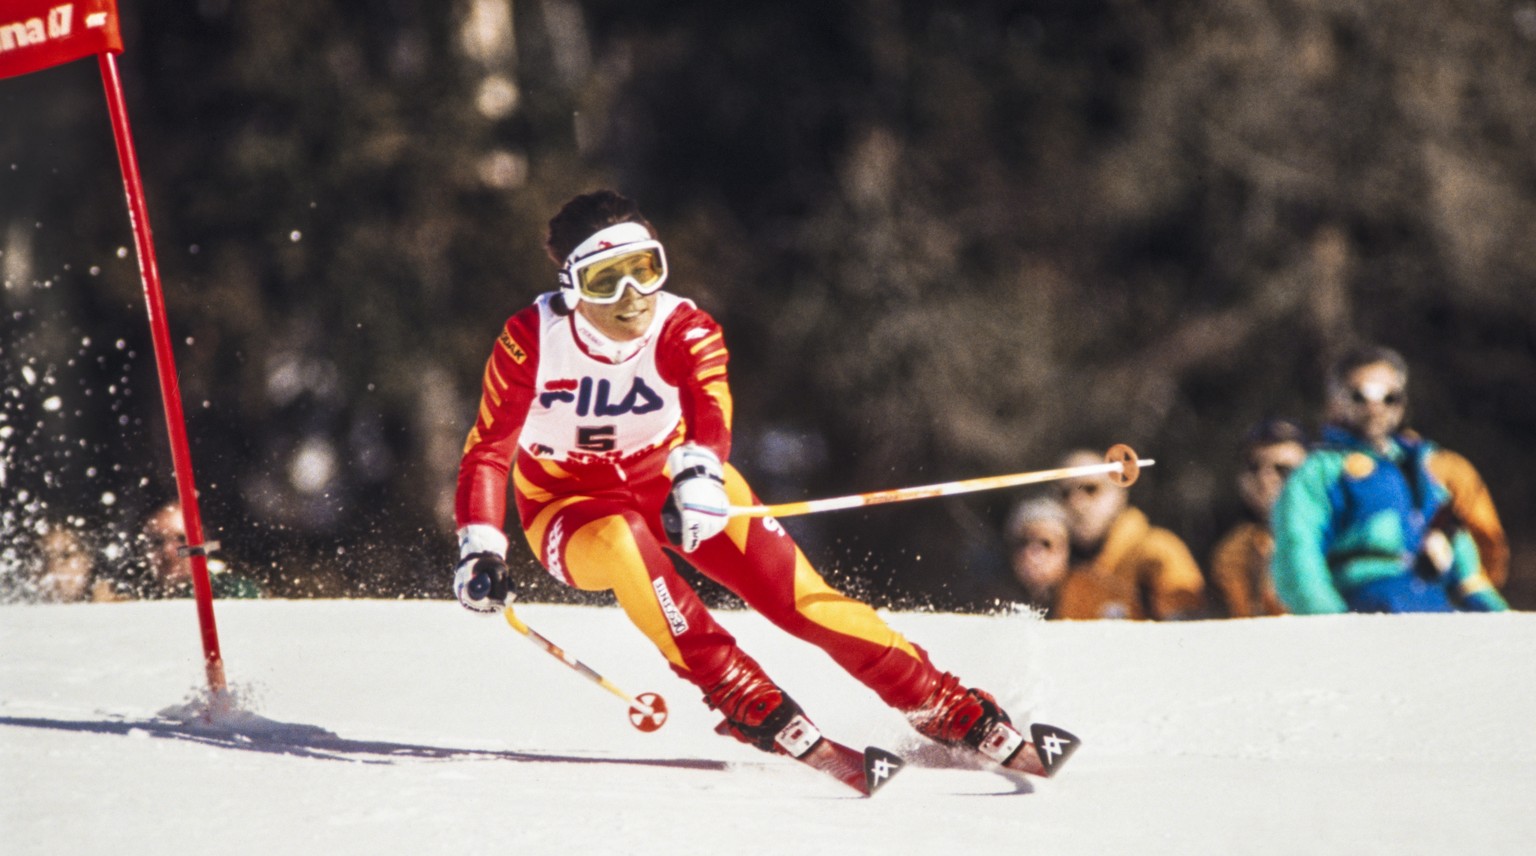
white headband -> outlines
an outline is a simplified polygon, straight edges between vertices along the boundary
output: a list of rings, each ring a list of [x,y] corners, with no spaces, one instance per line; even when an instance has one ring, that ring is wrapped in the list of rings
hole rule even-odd
[[[565,260],[566,266],[596,252],[625,244],[653,240],[651,233],[644,225],[633,222],[623,222],[606,227],[591,235],[576,247]]]

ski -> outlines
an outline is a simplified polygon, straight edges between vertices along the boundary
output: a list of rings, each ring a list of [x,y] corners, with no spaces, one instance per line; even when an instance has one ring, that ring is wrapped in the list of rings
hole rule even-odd
[[[904,766],[904,762],[899,756],[877,747],[868,747],[862,753],[850,747],[824,737],[809,751],[795,760],[822,771],[842,782],[865,796],[871,796],[887,784]]]
[[[773,747],[774,754],[788,757],[831,776],[866,797],[871,796],[885,786],[905,765],[904,760],[895,754],[877,747],[868,747],[861,752],[824,736],[802,716],[797,716],[778,736]],[[729,724],[722,720],[714,730],[723,736],[732,736]]]
[[[1037,723],[1030,726],[1030,740],[1025,740],[1011,725],[1000,724],[982,741],[980,752],[1007,770],[1047,778],[1053,777],[1079,747],[1082,742],[1076,736],[1058,727]]]

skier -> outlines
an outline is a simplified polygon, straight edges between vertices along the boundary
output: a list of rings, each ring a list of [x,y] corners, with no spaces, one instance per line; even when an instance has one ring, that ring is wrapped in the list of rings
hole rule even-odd
[[[730,463],[732,402],[727,373],[728,353],[719,324],[692,302],[662,290],[670,274],[665,251],[652,226],[628,197],[606,190],[572,198],[549,223],[545,248],[559,269],[559,286],[508,319],[486,364],[480,408],[461,461],[455,494],[460,556],[452,586],[463,607],[492,614],[511,599],[503,527],[509,474],[524,537],[548,571],[564,584],[587,590],[612,590],[626,615],[666,658],[674,672],[700,689],[705,703],[725,716],[722,730],[761,750],[803,757],[821,737],[804,712],[737,643],[672,566],[667,551],[676,552],[784,630],[825,650],[844,669],[905,715],[920,733],[944,745],[971,747],[1002,766],[1039,773],[1040,760],[992,695],[934,667],[925,651],[888,626],[872,608],[829,587],[774,518],[728,517],[728,506],[759,502],[738,471]]]

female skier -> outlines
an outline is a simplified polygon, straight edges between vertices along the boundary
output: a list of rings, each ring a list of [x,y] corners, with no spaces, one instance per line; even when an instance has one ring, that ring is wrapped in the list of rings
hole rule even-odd
[[[992,696],[933,666],[924,650],[888,626],[871,607],[831,589],[774,518],[728,517],[728,507],[759,502],[740,474],[730,463],[732,402],[727,375],[728,352],[718,322],[688,300],[662,290],[670,273],[663,244],[632,201],[610,190],[571,198],[550,221],[545,246],[559,270],[559,286],[508,319],[485,366],[479,411],[461,461],[455,496],[460,553],[453,589],[466,609],[495,613],[508,598],[505,490],[510,476],[523,535],[546,569],[563,583],[585,590],[612,590],[629,619],[666,658],[676,673],[699,688],[707,705],[724,715],[723,730],[758,748],[802,758],[821,740],[809,718],[716,620],[669,560],[668,551],[680,552],[701,572],[736,594],[780,628],[819,647],[928,737],[945,745],[969,747],[1005,767],[1039,774],[1048,768]]]

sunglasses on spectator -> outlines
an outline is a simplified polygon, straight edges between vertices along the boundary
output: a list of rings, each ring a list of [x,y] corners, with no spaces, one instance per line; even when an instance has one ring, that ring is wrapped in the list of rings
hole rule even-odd
[[[1079,492],[1090,498],[1098,494],[1103,485],[1096,482],[1086,481],[1073,484],[1064,484],[1058,487],[1058,492],[1061,499],[1065,500],[1071,497],[1073,493]]]
[[[1258,475],[1267,470],[1271,470],[1283,479],[1288,477],[1295,469],[1292,464],[1253,460],[1247,463],[1247,472],[1253,475]]]
[[[1400,406],[1406,402],[1406,394],[1402,388],[1392,389],[1380,384],[1363,384],[1350,390],[1350,400],[1357,405],[1364,405],[1368,403],[1377,403],[1392,407]]]

